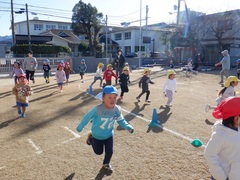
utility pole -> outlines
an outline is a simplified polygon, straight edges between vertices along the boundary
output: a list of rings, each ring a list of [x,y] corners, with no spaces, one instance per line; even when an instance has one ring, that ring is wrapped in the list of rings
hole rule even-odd
[[[11,15],[12,21],[11,19],[12,33],[12,45],[15,45],[16,42],[15,37],[15,32],[14,21],[14,17],[13,4],[13,0],[11,0]]]
[[[146,37],[148,37],[148,12],[149,8],[148,10],[148,5],[146,5]],[[146,45],[145,43],[145,56],[148,51],[148,48],[149,44]]]
[[[105,23],[106,27],[105,25],[106,35],[106,53],[105,51],[106,55],[106,59],[107,57],[107,56],[108,52],[107,54],[108,48],[108,37],[107,39],[108,33],[108,29],[107,24],[108,20],[108,16],[106,15]]]
[[[30,29],[29,21],[28,12],[28,6],[26,3],[25,7],[26,5],[26,14],[27,24],[27,28],[28,38],[29,50],[31,50],[31,42]]]
[[[141,23],[142,19],[142,0],[140,0],[140,23],[139,36],[140,36],[139,39],[139,69],[141,65],[141,48],[142,34],[142,27]]]
[[[177,27],[179,25],[180,11],[180,1],[182,0],[178,0],[178,4],[177,9],[178,7],[177,16]]]

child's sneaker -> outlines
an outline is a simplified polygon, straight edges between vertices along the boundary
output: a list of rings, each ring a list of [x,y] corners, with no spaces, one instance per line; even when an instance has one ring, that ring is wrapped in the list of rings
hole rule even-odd
[[[18,114],[21,114],[21,109],[18,109]]]
[[[211,105],[209,104],[207,104],[205,108],[205,112],[207,112],[211,109]]]
[[[166,104],[166,107],[172,107],[172,104]]]
[[[22,113],[21,115],[22,117],[26,117],[25,113]]]
[[[120,96],[120,99],[123,100],[123,96]]]
[[[88,135],[86,142],[88,145],[91,145],[92,135],[91,131]]]
[[[113,170],[110,164],[104,164],[103,167],[107,172],[111,174],[113,171]]]
[[[146,103],[151,103],[151,100],[145,100]]]
[[[138,97],[136,97],[137,101],[140,102],[140,98]]]

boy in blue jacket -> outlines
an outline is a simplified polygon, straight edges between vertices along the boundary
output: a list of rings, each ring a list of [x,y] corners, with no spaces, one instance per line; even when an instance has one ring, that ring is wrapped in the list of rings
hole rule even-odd
[[[96,106],[89,111],[89,112],[85,114],[81,122],[77,127],[77,132],[81,132],[88,123],[92,120],[92,124],[91,131],[88,136],[87,141],[86,141],[88,145],[92,145],[93,150],[97,155],[101,155],[105,148],[105,156],[103,162],[103,167],[110,175],[113,171],[110,162],[111,158],[113,154],[113,142],[114,126],[115,120],[123,128],[128,130],[132,134],[134,130],[131,125],[127,123],[122,114],[120,106],[116,105],[118,93],[117,89],[113,86],[109,85],[103,89],[103,98],[102,96],[103,103]]]

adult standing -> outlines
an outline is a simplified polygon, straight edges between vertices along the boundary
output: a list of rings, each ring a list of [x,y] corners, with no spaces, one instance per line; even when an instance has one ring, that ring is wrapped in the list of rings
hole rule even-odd
[[[122,74],[123,68],[125,64],[125,58],[122,54],[122,50],[120,48],[117,53],[117,55],[114,61],[115,66],[116,74],[118,77]],[[115,82],[116,82],[117,85],[117,78]]]
[[[197,69],[199,66],[199,62],[201,61],[200,56],[200,52],[198,52],[195,54],[194,61],[194,65],[193,70],[196,71],[197,71]]]
[[[27,54],[28,58],[27,56],[24,60],[24,65],[26,72],[26,77],[29,82],[29,79],[32,80],[33,84],[35,83],[34,74],[37,68],[38,64],[36,58],[33,57],[33,53],[30,49]]]
[[[215,66],[217,66],[222,65],[222,69],[220,73],[221,77],[221,81],[218,83],[223,83],[223,76],[227,77],[225,78],[227,79],[229,75],[230,65],[230,56],[228,52],[228,50],[223,50],[225,51],[222,51],[223,58],[222,59],[220,62],[215,64]]]

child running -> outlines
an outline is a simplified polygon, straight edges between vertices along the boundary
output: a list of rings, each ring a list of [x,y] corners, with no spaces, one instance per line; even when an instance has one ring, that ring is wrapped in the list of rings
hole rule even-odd
[[[19,114],[23,117],[25,117],[26,107],[28,107],[28,103],[29,97],[32,93],[32,90],[28,84],[28,82],[25,75],[23,74],[18,75],[17,84],[13,87],[12,92],[16,97],[16,102],[18,113]]]
[[[128,62],[125,62],[125,67],[127,67],[128,68],[130,73],[132,73],[132,71],[131,67],[130,67]]]
[[[59,89],[60,92],[63,92],[62,87],[63,89],[63,84],[66,79],[66,75],[63,69],[62,64],[59,64],[55,75],[56,77],[56,79]]]
[[[112,64],[108,64],[107,67],[107,68],[104,72],[103,77],[103,81],[105,78],[106,84],[104,85],[111,85],[112,83],[112,77],[116,77],[114,78],[118,79],[117,75],[113,72],[113,69]]]
[[[150,78],[150,74],[151,70],[147,68],[145,68],[143,73],[143,77],[140,79],[139,84],[139,88],[142,88],[142,92],[135,98],[139,101],[137,102],[140,102],[140,99],[142,95],[146,93],[145,103],[146,101],[146,103],[150,103],[151,101],[149,99],[150,92],[149,87],[149,83],[152,84],[154,84],[154,82],[152,82]]]
[[[122,114],[120,106],[116,105],[118,92],[116,88],[112,86],[106,86],[103,91],[102,103],[92,108],[89,112],[85,114],[79,125],[76,128],[78,132],[81,132],[88,123],[92,120],[91,133],[89,133],[86,143],[89,145],[92,145],[93,150],[97,155],[101,155],[105,149],[105,156],[103,162],[103,169],[105,169],[107,173],[111,174],[113,171],[110,162],[111,158],[113,154],[113,140],[114,126],[115,120],[123,128],[127,130],[132,134],[134,130],[131,125],[127,123]]]
[[[42,68],[44,72],[44,78],[47,84],[50,82],[50,77],[49,79],[50,75],[50,72],[51,68],[49,64],[49,60],[47,59],[44,61],[43,68]]]
[[[21,69],[20,64],[17,60],[16,62],[15,60],[13,69],[10,75],[12,78],[14,75],[14,80],[15,84],[17,84],[17,80],[19,75],[22,74],[24,74],[24,72],[22,68]]]
[[[79,67],[79,71],[81,79],[82,81],[83,79],[83,77],[87,69],[87,67],[85,63],[85,61],[86,60],[82,59],[80,64]],[[84,83],[84,81],[81,82]]]
[[[221,102],[222,101],[227,98],[233,96],[235,96],[236,92],[235,94],[234,87],[238,85],[238,83],[240,80],[235,76],[229,76],[224,84],[224,88],[220,91],[218,95],[219,97],[215,100],[217,104],[217,106],[213,106],[209,104],[206,105],[205,110],[207,112],[211,109],[215,109]]]
[[[100,62],[97,67],[97,68],[96,72],[94,76],[94,80],[91,84],[92,87],[94,83],[98,80],[100,80],[100,87],[102,87],[102,80],[103,82],[102,74],[102,70],[104,66],[104,64]]]
[[[212,176],[211,180],[238,180],[240,176],[240,143],[239,144],[240,136],[240,97],[229,97],[222,101],[220,105],[215,109],[212,114],[214,118],[219,119],[215,123],[212,128],[212,135],[205,148],[204,155],[206,159],[209,169],[210,173]]]
[[[127,66],[126,65],[123,69],[123,73],[119,76],[119,82],[121,89],[120,99],[123,100],[123,97],[125,92],[127,93],[129,91],[128,87],[128,83],[130,83],[129,70]]]
[[[70,66],[69,62],[65,62],[64,73],[65,71],[66,77],[66,84],[68,85],[70,73],[74,73],[74,72],[70,67]]]
[[[176,74],[174,70],[168,70],[167,77],[168,78],[165,84],[164,83],[163,91],[164,97],[167,97],[168,99],[166,106],[169,107],[173,106],[172,105],[173,97],[175,91],[176,93],[176,83],[175,74]]]

